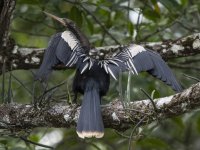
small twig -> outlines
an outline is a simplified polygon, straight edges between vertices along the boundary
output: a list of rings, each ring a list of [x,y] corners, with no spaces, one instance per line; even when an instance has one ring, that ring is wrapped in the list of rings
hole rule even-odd
[[[30,36],[36,36],[45,37],[49,37],[50,35],[41,34],[37,33],[38,34],[29,32],[13,29],[11,29],[13,33],[14,32],[20,33],[27,34]]]
[[[68,84],[66,84],[67,88],[67,95],[68,101],[72,104],[73,103],[72,100],[69,88]],[[61,96],[61,98],[62,98],[62,97]]]
[[[126,92],[127,90],[126,94],[126,98],[128,105],[130,102],[130,96],[131,82],[131,78],[132,74],[129,70],[128,74],[128,78],[127,83],[128,81],[127,86]]]
[[[125,109],[125,105],[123,99],[124,99],[123,96],[122,81],[122,73],[120,70],[119,77],[119,96],[121,103],[123,107],[123,109]]]
[[[125,110],[134,111],[142,114],[149,115],[148,113],[142,112],[142,111],[130,108],[125,108]]]
[[[155,91],[156,90],[153,91],[151,96],[144,90],[142,88],[140,89],[147,97],[147,99],[148,97],[153,106],[155,114],[157,115],[155,115],[156,117],[157,123],[160,123],[161,125],[161,121],[159,120],[158,113],[159,110],[157,108],[153,99],[153,95]]]
[[[151,102],[154,109],[157,114],[158,110],[153,100],[149,94],[144,90],[141,88],[139,89],[148,97]]]
[[[27,139],[27,138],[20,136],[19,138],[27,143],[28,143],[42,147],[47,148],[54,150],[56,148],[42,144],[35,142],[32,141]]]
[[[110,36],[113,41],[115,41],[116,44],[121,45],[119,41],[111,34],[101,22],[97,19],[95,15],[88,10],[80,3],[79,6],[87,13],[91,16],[92,16],[92,17],[95,21],[96,22],[98,23],[105,32],[106,33]]]
[[[130,139],[130,136],[126,135],[123,134],[116,130],[115,129],[115,133],[116,133],[120,136],[124,137],[122,138]],[[137,136],[132,136],[132,139],[130,140],[135,140],[143,136],[141,135],[135,135]]]
[[[91,142],[86,142],[88,141],[84,140],[85,143],[89,144],[98,150],[100,150],[102,149],[98,147],[98,146]]]
[[[53,94],[59,89],[57,88],[56,88],[51,91],[47,93],[49,94],[42,99],[41,98],[38,105],[41,107],[44,106],[49,103],[49,100],[52,100]],[[44,102],[46,101],[43,102],[44,99],[48,101]]]
[[[156,31],[153,32],[147,35],[141,39],[139,40],[142,41],[148,41],[146,40],[153,36],[155,36],[155,34],[159,33],[174,25],[176,23],[174,20],[173,22],[169,24],[162,27],[157,28]]]
[[[64,0],[70,3],[78,5],[88,14],[94,19],[96,23],[98,23],[105,32],[105,33],[109,35],[113,41],[115,41],[116,44],[121,45],[119,41],[110,33],[107,29],[96,17],[96,16],[87,9],[84,7],[82,3],[78,2],[74,1],[76,2],[69,0]]]
[[[60,87],[66,83],[68,81],[66,80],[57,85],[47,90],[45,90],[44,94],[45,94],[53,90],[58,88],[59,87]]]
[[[29,19],[30,18],[25,18],[24,16],[20,16],[18,17],[28,22],[39,24],[40,23],[50,28],[57,30],[57,28],[55,28],[55,27],[45,23],[44,20],[46,18],[42,18],[44,19],[38,21]]]
[[[198,57],[197,59],[193,58],[192,59],[188,59],[182,62],[179,63],[183,64],[187,64],[192,63],[200,62],[200,59]]]
[[[183,73],[183,76],[188,77],[186,78],[192,79],[198,82],[200,82],[200,79],[197,78]]]
[[[10,70],[9,77],[8,90],[8,94],[7,103],[11,103],[12,101],[12,73]],[[11,68],[11,70],[12,70],[12,69]]]
[[[145,115],[135,126],[132,131],[130,135],[129,140],[128,150],[131,150],[131,143],[133,135],[133,134],[137,128],[142,122],[146,117]]]
[[[191,65],[185,65],[173,63],[169,63],[168,62],[169,66],[176,68],[183,69],[188,69],[198,71],[200,71],[200,67],[196,67]]]
[[[129,20],[129,16],[130,8],[129,10],[130,6],[130,0],[128,0],[128,1],[127,14],[127,20]]]
[[[141,10],[139,10],[139,12],[136,25],[136,32],[137,34],[135,39],[137,43],[138,41],[138,40],[140,29],[140,22]]]
[[[102,46],[105,40],[106,33],[104,31],[102,37],[102,38],[100,42],[100,46]]]
[[[47,86],[46,86],[44,91],[42,95],[40,96],[36,102],[37,103],[40,105],[42,105],[42,101],[45,99],[50,99],[50,98],[58,88],[64,85],[67,81],[67,78],[66,80],[55,86],[47,90],[46,91]],[[48,93],[51,92],[51,94]]]
[[[2,74],[2,102],[5,103],[5,75],[6,69],[5,60],[3,60]]]
[[[37,108],[38,104],[39,103],[44,99],[45,99],[46,92],[45,94],[45,92],[48,86],[46,83],[44,86],[44,83],[41,83],[44,90],[42,94],[43,95],[41,95],[37,98],[38,97],[34,97],[33,103],[34,101],[34,108]],[[35,85],[34,83],[34,87],[35,89]]]
[[[190,32],[195,32],[195,28],[194,30],[191,26],[189,27],[185,25],[185,21],[183,24],[181,21],[177,20],[176,22],[183,28],[189,31]]]
[[[15,75],[11,74],[11,76],[24,88],[30,95],[34,94],[23,84],[24,83],[20,81]]]
[[[36,97],[35,96],[35,87],[36,83],[34,79],[33,83],[32,92],[32,99],[31,103],[34,104],[35,104]]]

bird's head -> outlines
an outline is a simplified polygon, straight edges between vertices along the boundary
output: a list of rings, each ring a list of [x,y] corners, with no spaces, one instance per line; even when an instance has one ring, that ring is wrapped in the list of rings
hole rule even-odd
[[[73,27],[73,29],[76,25],[72,20],[65,18],[61,18],[49,13],[44,11],[45,14],[55,20],[62,24],[63,26],[68,27]]]
[[[68,28],[68,30],[72,32],[80,42],[82,46],[83,48],[84,46],[84,49],[88,51],[89,50],[91,46],[89,41],[87,37],[84,35],[85,34],[81,32],[79,28],[72,20],[65,18],[61,18],[49,13],[44,11],[45,14],[49,17],[50,17],[55,20],[62,24],[64,27]]]

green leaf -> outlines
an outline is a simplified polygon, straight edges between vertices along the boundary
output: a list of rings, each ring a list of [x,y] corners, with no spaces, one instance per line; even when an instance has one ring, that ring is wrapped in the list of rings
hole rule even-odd
[[[4,139],[0,140],[0,144],[5,145],[7,145],[8,141],[6,140],[2,140]]]
[[[128,24],[128,28],[130,36],[132,37],[134,32],[134,26],[129,20]]]
[[[151,93],[151,99],[154,99],[154,95],[156,91],[157,90],[153,90]]]
[[[157,0],[161,3],[169,10],[178,11],[176,10],[180,9],[180,6],[176,0]]]
[[[180,0],[182,6],[187,6],[188,4],[188,0]]]
[[[145,17],[153,21],[155,21],[159,19],[160,18],[160,14],[158,14],[155,10],[148,8],[144,10],[143,13]]]
[[[178,117],[173,117],[171,120],[177,125],[179,129],[184,129],[185,127],[184,123],[183,122],[182,118]]]
[[[160,9],[156,0],[151,0],[152,4],[153,2],[154,9],[159,15],[160,13]]]
[[[196,122],[196,128],[199,133],[200,133],[200,117],[199,117]]]
[[[85,16],[86,21],[88,26],[88,28],[91,34],[95,33],[94,32],[94,26],[92,22]]]
[[[82,17],[82,13],[78,8],[74,6],[74,7],[71,8],[71,11],[69,16],[70,18],[71,19],[76,22],[76,23],[80,28],[82,25],[83,20]]]
[[[40,139],[38,135],[31,135],[30,137],[29,135],[29,140],[36,142],[39,142]]]
[[[156,138],[146,138],[146,139],[140,141],[139,140],[138,145],[139,143],[142,148],[148,148],[148,149],[152,148],[157,150],[169,148],[168,144],[163,141],[163,140]]]

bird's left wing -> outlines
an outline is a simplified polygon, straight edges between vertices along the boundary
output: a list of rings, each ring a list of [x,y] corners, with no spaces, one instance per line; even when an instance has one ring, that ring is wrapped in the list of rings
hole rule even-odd
[[[92,61],[86,57],[86,53],[84,49],[83,49],[79,40],[74,36],[72,32],[68,31],[63,31],[65,32],[55,34],[51,39],[46,50],[45,51],[44,57],[41,65],[39,69],[36,74],[36,80],[38,80],[45,81],[52,70],[52,68],[58,64],[62,63],[68,68],[76,67],[77,68],[82,72],[84,72],[84,71],[92,66]]]
[[[153,76],[161,80],[172,87],[173,89],[177,91],[181,91],[183,89],[177,81],[171,70],[159,54],[153,51],[146,49],[139,45],[133,44],[129,46],[122,49],[123,50],[111,58],[100,61],[100,64],[105,70],[108,73],[116,80],[120,72],[126,71],[128,70],[137,75],[139,73],[143,71],[145,71],[149,73]]]

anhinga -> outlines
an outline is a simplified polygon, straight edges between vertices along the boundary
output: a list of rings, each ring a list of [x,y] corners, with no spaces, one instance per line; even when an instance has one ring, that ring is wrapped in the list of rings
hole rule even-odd
[[[83,99],[79,117],[76,130],[79,137],[83,138],[88,137],[94,137],[99,138],[103,137],[104,133],[104,127],[102,119],[100,104],[101,97],[105,95],[109,89],[110,79],[110,74],[116,81],[120,72],[127,71],[131,71],[132,73],[137,75],[140,72],[145,71],[169,85],[176,91],[180,92],[182,89],[170,69],[164,61],[159,54],[153,51],[146,49],[140,45],[132,44],[124,48],[119,52],[115,55],[105,59],[98,59],[98,57],[93,57],[89,54],[90,50],[96,50],[90,44],[88,40],[84,34],[77,27],[73,21],[64,18],[60,18],[48,13],[45,13],[49,16],[58,21],[68,29],[63,32],[55,34],[51,39],[47,48],[44,56],[43,61],[36,75],[36,79],[43,81],[46,80],[48,75],[51,71],[54,66],[62,62],[67,67],[72,67],[76,68],[76,74],[73,83],[73,90],[75,94],[79,93],[83,94]]]

